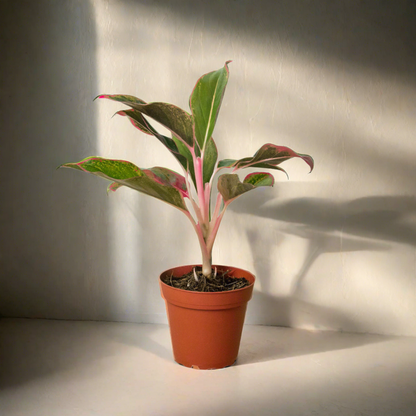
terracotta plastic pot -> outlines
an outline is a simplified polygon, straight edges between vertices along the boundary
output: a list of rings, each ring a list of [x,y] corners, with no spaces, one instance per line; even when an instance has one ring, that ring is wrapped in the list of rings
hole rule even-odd
[[[244,321],[247,303],[251,299],[255,278],[250,272],[238,268],[223,266],[216,266],[219,272],[229,270],[229,276],[245,278],[250,282],[250,286],[237,290],[214,293],[187,291],[171,287],[160,280],[161,294],[165,300],[172,342],[173,352],[175,361],[184,366],[200,369],[215,369],[222,368],[232,365],[237,358]],[[161,278],[165,276],[171,276],[180,277],[199,265],[189,265],[174,268],[167,270],[161,274]]]

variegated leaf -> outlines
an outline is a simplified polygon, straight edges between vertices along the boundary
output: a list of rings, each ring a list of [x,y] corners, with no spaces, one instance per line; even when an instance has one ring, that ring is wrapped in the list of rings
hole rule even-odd
[[[190,97],[189,103],[193,118],[194,123],[193,125],[195,138],[201,150],[204,149],[212,135],[228,80],[229,73],[228,66],[229,61],[227,61],[223,68],[206,74],[199,78]]]
[[[141,131],[147,134],[155,136],[173,155],[186,170],[188,165],[187,158],[181,154],[181,153],[178,149],[178,147],[174,140],[157,132],[139,111],[131,109],[133,110],[122,110],[115,113],[122,116],[127,116],[133,125],[134,126]],[[185,148],[187,146],[183,145]]]
[[[283,169],[277,166],[283,162],[292,158],[298,157],[305,161],[310,167],[312,172],[314,165],[313,157],[305,154],[300,154],[287,147],[274,145],[269,143],[264,145],[257,151],[253,157],[248,157],[237,160],[231,159],[227,159],[221,160],[218,164],[218,168],[231,167],[238,169],[251,167],[275,169],[280,170],[286,173]]]
[[[223,197],[224,201],[227,205],[236,198],[242,194],[261,186],[273,186],[274,182],[274,178],[271,174],[262,172],[255,172],[247,175],[243,182],[241,182],[237,174],[224,174],[219,177],[217,186],[219,191]]]
[[[194,142],[193,137],[192,116],[182,109],[171,104],[159,102],[146,103],[142,100],[132,96],[126,95],[113,95],[103,94],[105,95],[100,95],[96,98],[104,98],[123,103],[140,112],[141,113],[150,117],[164,126],[185,143],[193,148]]]
[[[146,102],[134,96],[128,95],[112,94],[114,95],[108,94],[101,94],[103,95],[98,95],[94,100],[98,98],[103,99],[101,98],[109,99],[113,101],[119,102],[128,106],[129,106],[134,109],[136,106],[146,104]]]
[[[209,183],[214,171],[218,158],[218,153],[216,145],[212,137],[208,141],[204,151],[203,166],[203,183]]]
[[[182,176],[168,169],[159,167],[148,169],[141,169],[130,162],[119,160],[106,159],[98,157],[89,157],[76,163],[67,163],[60,166],[85,171],[104,178],[113,181],[107,190],[114,191],[123,185],[159,199],[184,211],[188,211],[184,201],[184,197],[188,196],[185,180]]]

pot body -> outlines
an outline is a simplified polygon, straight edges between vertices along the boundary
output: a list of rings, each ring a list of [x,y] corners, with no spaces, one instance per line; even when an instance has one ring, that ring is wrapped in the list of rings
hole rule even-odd
[[[228,276],[245,278],[251,283],[247,287],[231,291],[219,292],[197,292],[178,289],[165,284],[160,280],[161,294],[165,301],[170,329],[174,358],[179,364],[189,367],[200,369],[217,369],[232,365],[237,358],[246,311],[247,303],[251,298],[255,279],[254,275],[242,269],[224,266],[214,266],[221,272],[228,270]],[[160,277],[169,276],[180,277],[200,265],[189,265],[169,269],[162,273]]]

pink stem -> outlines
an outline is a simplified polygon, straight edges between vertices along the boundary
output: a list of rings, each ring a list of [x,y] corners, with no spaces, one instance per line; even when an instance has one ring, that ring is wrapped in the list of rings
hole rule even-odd
[[[188,197],[191,202],[193,208],[198,221],[198,222],[202,223],[203,222],[200,208],[199,208],[194,199],[192,196],[191,188],[191,184],[190,184],[188,171],[182,166],[182,170],[183,170],[186,183],[188,192]]]
[[[206,222],[207,218],[206,206],[206,202],[204,188],[202,172],[202,163],[201,158],[197,157],[196,157],[194,161],[195,171],[195,175],[197,187],[197,192],[200,205],[203,222]]]
[[[206,203],[206,217],[208,223],[210,219],[210,217],[209,219],[210,207],[211,188],[211,186],[208,182],[207,184],[206,182],[204,190],[204,195]]]
[[[212,253],[212,250],[216,237],[218,230],[225,212],[225,206],[223,210],[221,213],[216,219],[213,227],[210,233],[206,243],[208,252]]]
[[[211,224],[215,222],[219,214],[220,209],[222,200],[223,200],[222,196],[219,192],[217,195],[216,206],[215,204],[214,215],[213,213]]]
[[[188,217],[192,224],[197,234],[201,249],[203,260],[203,264],[207,264],[207,261],[211,262],[211,252],[208,248],[206,243],[204,237],[200,224],[196,224],[191,214],[187,211],[186,210],[185,215]]]

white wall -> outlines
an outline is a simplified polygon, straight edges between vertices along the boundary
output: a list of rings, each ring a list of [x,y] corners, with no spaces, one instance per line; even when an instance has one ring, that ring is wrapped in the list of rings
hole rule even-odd
[[[199,75],[219,68],[230,58],[230,79],[214,136],[222,158],[250,157],[263,143],[274,142],[314,156],[316,167],[312,175],[301,161],[286,162],[291,181],[277,173],[275,188],[255,191],[234,202],[224,220],[214,250],[214,262],[253,270],[258,279],[246,321],[251,323],[391,334],[416,335],[416,197],[415,193],[416,69],[414,7],[405,1],[379,4],[369,1],[330,2],[270,1],[259,7],[255,1],[116,1],[94,0],[90,3],[78,1],[5,2],[4,25],[7,81],[2,84],[2,106],[7,115],[3,132],[7,153],[13,155],[1,168],[7,191],[3,196],[0,312],[4,316],[122,320],[137,322],[166,322],[157,281],[158,274],[170,266],[200,262],[199,246],[190,224],[182,214],[160,202],[124,188],[107,198],[105,181],[69,170],[55,171],[54,166],[90,155],[128,159],[142,167],[163,165],[177,170],[176,162],[157,141],[138,132],[122,117],[110,118],[121,106],[111,102],[90,102],[97,93],[127,93],[149,101],[167,101],[187,109],[189,95]],[[15,110],[24,106],[24,118]]]

